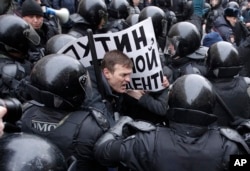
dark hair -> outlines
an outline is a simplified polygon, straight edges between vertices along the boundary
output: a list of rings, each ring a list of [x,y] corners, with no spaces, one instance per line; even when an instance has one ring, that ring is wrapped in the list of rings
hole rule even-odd
[[[107,51],[105,55],[104,56],[103,61],[102,59],[101,67],[102,69],[106,68],[112,72],[114,72],[114,66],[117,64],[121,65],[128,68],[132,68],[133,66],[133,64],[131,60],[127,55],[122,52],[118,50],[112,50],[108,52]]]

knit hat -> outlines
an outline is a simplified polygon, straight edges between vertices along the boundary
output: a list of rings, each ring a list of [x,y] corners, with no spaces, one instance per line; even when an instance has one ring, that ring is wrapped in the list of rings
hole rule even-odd
[[[218,32],[211,32],[209,33],[204,36],[202,45],[208,47],[209,47],[214,43],[218,42],[219,41],[223,41],[222,37],[220,35]]]
[[[235,8],[227,7],[229,8],[225,8],[224,12],[224,16],[233,17],[234,17],[238,18],[239,16],[239,11],[240,13],[239,9]]]
[[[22,5],[22,16],[25,17],[23,16],[33,15],[42,16],[44,15],[41,7],[35,0],[25,0]]]

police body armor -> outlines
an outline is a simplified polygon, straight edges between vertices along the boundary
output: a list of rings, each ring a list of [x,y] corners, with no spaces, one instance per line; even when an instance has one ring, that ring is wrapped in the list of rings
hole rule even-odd
[[[100,127],[105,131],[109,128],[109,125],[101,113],[93,109],[89,109],[88,111],[81,111],[83,110],[72,112],[67,115],[58,123],[51,123],[47,122],[47,125],[40,125],[40,128],[38,128],[39,126],[38,120],[36,124],[35,122],[29,118],[25,117],[26,116],[24,113],[22,120],[22,121],[27,123],[24,125],[28,125],[28,128],[24,127],[23,125],[22,130],[22,131],[30,133],[34,133],[40,135],[49,139],[53,142],[63,151],[64,155],[64,156],[68,157],[71,156],[71,155],[74,150],[74,146],[77,141],[79,141],[78,139],[79,133],[81,129],[82,124],[87,117],[92,116]],[[45,115],[40,111],[36,109],[38,109],[36,105],[42,105],[40,104],[35,104],[34,100],[30,106],[26,108],[30,110],[29,111],[28,116],[30,113],[34,113],[34,115],[39,115],[36,113],[40,112],[42,116],[43,115]],[[64,137],[63,141],[59,141],[57,137]],[[42,131],[38,129],[40,129],[47,129]],[[40,124],[42,123],[46,123],[41,121]],[[36,107],[31,107],[34,105]],[[64,149],[69,149],[67,150]]]
[[[230,135],[223,135],[220,130],[215,129],[210,131],[204,135],[199,139],[192,137],[188,137],[190,136],[185,137],[175,134],[171,131],[165,130],[161,130],[160,126],[157,132],[162,133],[157,135],[156,134],[158,144],[154,146],[156,147],[155,152],[159,152],[163,150],[160,148],[166,148],[169,153],[163,157],[158,157],[158,159],[163,159],[162,161],[158,161],[158,163],[164,163],[167,161],[174,161],[172,165],[163,165],[165,166],[169,166],[169,168],[164,168],[167,170],[173,170],[173,168],[176,170],[191,170],[195,168],[191,168],[187,169],[188,166],[194,166],[198,170],[218,170],[219,167],[222,171],[226,164],[228,162],[220,158],[225,151],[226,150],[222,148],[224,141],[221,140],[222,138],[229,139]],[[237,142],[235,143],[240,143],[241,138],[238,137],[239,140],[231,140]],[[237,139],[234,135],[232,139]],[[246,151],[249,149],[246,145]],[[153,154],[157,156],[160,154]],[[173,135],[176,138],[172,138]],[[170,139],[175,141],[169,141]],[[186,141],[183,144],[182,141]],[[194,153],[195,150],[198,153]],[[188,159],[186,157],[188,153]],[[197,165],[197,161],[200,163]],[[164,135],[165,136],[159,136]],[[220,159],[219,160],[214,159]]]
[[[178,63],[176,66],[175,64],[179,62],[177,61],[173,62],[174,69],[173,70],[173,79],[175,80],[179,77],[183,75],[189,74],[193,74],[206,75],[206,67],[202,64],[204,60],[202,59],[196,60],[188,58],[181,58],[178,60],[183,61],[190,61],[188,62],[178,66]]]
[[[4,98],[11,97],[15,97],[19,99],[20,101],[20,97],[18,95],[17,88],[21,80],[29,74],[31,70],[31,63],[27,61],[25,61],[22,63],[19,62],[14,60],[2,54],[1,56],[0,54],[0,70],[1,78],[0,83],[1,97]]]

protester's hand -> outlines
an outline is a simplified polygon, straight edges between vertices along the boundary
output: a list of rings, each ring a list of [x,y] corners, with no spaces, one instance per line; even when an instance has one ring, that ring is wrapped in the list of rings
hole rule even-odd
[[[138,100],[146,93],[142,90],[127,90],[127,94],[132,97]]]
[[[5,107],[0,106],[0,137],[3,135],[4,131],[4,124],[2,119],[5,114],[6,114],[7,110]]]
[[[166,88],[169,87],[170,84],[166,76],[165,77],[164,75],[163,80],[162,86]]]

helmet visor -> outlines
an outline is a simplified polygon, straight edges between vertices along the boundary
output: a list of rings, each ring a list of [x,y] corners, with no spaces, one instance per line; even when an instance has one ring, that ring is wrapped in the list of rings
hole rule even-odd
[[[92,98],[92,87],[90,79],[88,72],[87,73],[79,77],[79,82],[81,86],[84,91],[86,97],[88,98]]]
[[[37,33],[30,24],[30,27],[26,29],[25,29],[23,33],[28,40],[33,44],[35,45],[39,45],[40,43],[40,37]]]
[[[167,49],[167,54],[168,54],[173,57],[177,56],[178,55],[177,53],[179,42],[179,40],[177,36],[175,36],[172,38],[167,37],[167,41],[166,45]]]

